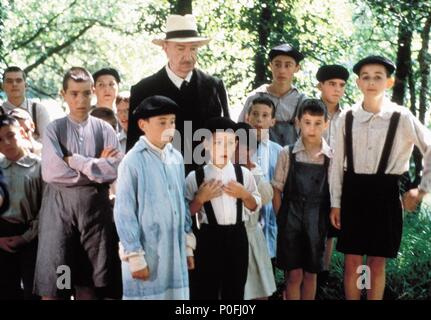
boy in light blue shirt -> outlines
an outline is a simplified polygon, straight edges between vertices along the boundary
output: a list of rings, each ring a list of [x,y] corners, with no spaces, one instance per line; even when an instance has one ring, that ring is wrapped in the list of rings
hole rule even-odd
[[[123,299],[143,299],[160,300],[171,299],[180,300],[189,299],[189,283],[187,267],[193,268],[193,252],[195,241],[191,228],[191,218],[185,202],[185,176],[183,159],[180,152],[174,149],[171,143],[175,126],[175,118],[179,108],[175,102],[164,96],[152,96],[143,100],[134,112],[139,127],[144,133],[122,161],[119,168],[114,216],[121,244],[120,253],[122,261]]]

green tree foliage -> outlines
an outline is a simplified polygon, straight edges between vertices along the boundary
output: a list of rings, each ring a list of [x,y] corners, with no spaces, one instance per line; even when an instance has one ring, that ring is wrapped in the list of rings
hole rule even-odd
[[[405,72],[402,83],[411,101],[419,101],[417,97],[408,93],[419,89],[419,65],[416,58],[420,48],[419,33],[426,18],[424,13],[431,6],[427,1],[339,0],[318,1],[314,0],[273,0],[269,1],[251,0],[201,1],[183,0],[132,0],[125,2],[113,0],[100,1],[68,0],[59,2],[30,0],[8,1],[3,0],[0,21],[5,27],[0,30],[3,42],[0,46],[0,69],[10,64],[16,64],[28,70],[33,94],[39,95],[45,93],[56,98],[63,71],[72,65],[84,65],[92,71],[109,64],[119,69],[123,77],[122,90],[128,90],[131,85],[162,67],[166,60],[163,51],[151,43],[152,38],[163,35],[167,15],[172,12],[188,12],[192,9],[197,18],[200,31],[212,39],[209,45],[202,48],[199,55],[199,67],[222,78],[227,86],[233,111],[240,109],[246,95],[255,87],[270,80],[267,57],[270,48],[283,42],[288,42],[300,48],[307,55],[295,80],[295,85],[309,96],[317,96],[315,73],[320,65],[327,63],[340,63],[349,68],[360,58],[368,54],[381,53],[393,59],[397,59],[400,25],[404,23],[412,33],[412,58],[411,72]],[[352,77],[347,86],[345,103],[349,104],[357,100],[360,95]],[[410,11],[410,4],[414,5]]]

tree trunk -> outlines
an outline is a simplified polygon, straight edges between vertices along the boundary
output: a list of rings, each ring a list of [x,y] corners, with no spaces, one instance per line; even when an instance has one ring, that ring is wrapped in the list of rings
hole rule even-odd
[[[5,52],[3,39],[4,23],[7,17],[6,6],[2,3],[4,2],[0,2],[0,63],[5,63],[4,54]]]
[[[187,14],[192,14],[192,0],[179,0],[175,1],[171,1],[171,13],[174,14],[184,15]]]
[[[397,58],[396,63],[395,84],[393,90],[392,101],[400,105],[404,105],[405,95],[407,84],[409,77],[409,73],[411,69],[411,46],[412,38],[413,34],[411,28],[403,23],[400,23],[398,35],[398,39]]]
[[[417,116],[416,99],[416,86],[415,77],[413,73],[413,68],[411,63],[409,67],[410,68],[409,72],[408,81],[409,85],[410,101],[410,109],[412,113],[416,116]]]
[[[257,27],[258,33],[258,44],[255,56],[255,77],[253,85],[254,89],[255,88],[267,82],[266,75],[267,61],[266,56],[268,44],[268,40],[270,33],[270,29],[272,13],[271,10],[270,5],[261,6],[261,10]]]
[[[423,123],[425,123],[425,115],[427,108],[427,98],[429,94],[429,83],[430,69],[431,57],[428,52],[429,48],[430,33],[431,25],[431,12],[427,18],[424,25],[421,35],[422,42],[422,46],[419,53],[418,58],[420,74],[420,84],[421,82],[419,97],[419,120]]]

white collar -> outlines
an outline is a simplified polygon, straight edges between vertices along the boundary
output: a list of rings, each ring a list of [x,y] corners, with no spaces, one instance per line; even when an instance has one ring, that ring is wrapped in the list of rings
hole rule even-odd
[[[168,63],[165,68],[168,76],[169,78],[178,89],[180,89],[181,85],[183,82],[184,81],[190,82],[191,79],[193,74],[193,70],[189,72],[185,78],[184,79],[175,74],[169,67]]]
[[[276,96],[267,90],[270,84],[264,84],[262,85],[253,91],[254,94],[261,93],[265,93],[269,95],[278,99],[280,99],[291,94],[294,91],[298,91],[298,89],[292,84],[290,90],[281,96],[280,97]]]
[[[90,117],[94,117],[90,115],[87,116],[87,117],[84,121],[80,122],[75,121],[70,115],[71,114],[67,115],[68,120],[75,126],[78,127],[85,127],[88,123],[90,119]]]
[[[333,153],[332,150],[328,144],[327,144],[326,140],[322,137],[321,142],[322,143],[321,150],[317,156],[318,156],[322,154],[328,157],[328,158],[332,158]],[[302,138],[299,138],[295,144],[292,152],[295,153],[297,153],[301,151],[305,151],[306,149],[303,143]]]
[[[9,110],[14,110],[12,109],[18,108],[25,109],[23,110],[29,111],[28,108],[28,100],[25,98],[22,103],[18,106],[16,106],[9,102],[8,100],[3,103],[3,108],[5,108]]]
[[[0,166],[3,170],[7,168],[14,163],[22,167],[29,168],[36,164],[39,158],[35,155],[31,153],[26,153],[25,155],[15,162],[8,159],[2,155],[0,159]]]
[[[380,117],[384,119],[389,119],[392,115],[394,111],[394,107],[398,105],[389,100],[389,98],[385,97],[383,99],[381,110],[377,113],[372,113],[365,110],[364,110],[362,106],[363,102],[361,101],[362,102],[356,104],[352,107],[353,113],[354,118],[360,122],[366,122],[370,120],[373,116]]]
[[[151,143],[145,135],[142,135],[140,138],[146,143],[151,150],[155,151],[158,155],[162,156],[167,150],[170,150],[170,147],[168,146],[172,145],[169,143],[165,145],[163,149],[160,148]]]
[[[208,168],[217,172],[223,173],[230,169],[233,165],[231,161],[229,160],[226,165],[222,168],[220,168],[214,165],[215,164],[211,161],[208,162]]]
[[[121,141],[127,139],[127,132],[126,134],[124,130],[121,130],[118,134],[118,139]]]

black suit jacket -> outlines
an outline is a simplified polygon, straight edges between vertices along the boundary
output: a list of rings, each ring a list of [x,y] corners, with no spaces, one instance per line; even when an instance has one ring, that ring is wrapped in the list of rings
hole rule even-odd
[[[131,88],[131,92],[127,141],[127,151],[132,148],[142,134],[132,113],[136,108],[145,98],[155,95],[160,95],[168,97],[175,101],[184,112],[182,116],[177,117],[178,121],[192,121],[193,127],[193,132],[202,127],[205,120],[212,117],[221,116],[230,117],[228,107],[227,94],[222,80],[209,75],[197,69],[194,68],[191,82],[196,81],[196,92],[188,97],[188,103],[193,104],[194,113],[186,112],[187,109],[190,110],[190,106],[184,106],[181,98],[179,89],[175,86],[169,78],[165,67],[156,73],[142,80]],[[181,132],[182,125],[177,123],[177,129]]]

